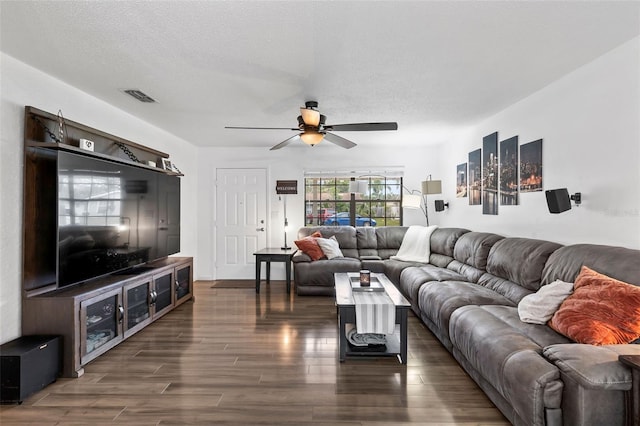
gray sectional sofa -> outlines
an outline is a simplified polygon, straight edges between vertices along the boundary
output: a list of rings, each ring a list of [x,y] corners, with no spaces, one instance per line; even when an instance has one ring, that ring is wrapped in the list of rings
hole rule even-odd
[[[596,346],[575,343],[547,326],[521,322],[516,308],[522,298],[557,279],[573,282],[583,265],[622,281],[640,286],[640,251],[618,247],[586,244],[563,246],[552,242],[525,238],[507,238],[493,233],[473,232],[459,228],[439,228],[432,233],[430,263],[424,264],[398,261],[390,259],[399,249],[406,227],[311,227],[299,229],[299,239],[319,230],[325,238],[336,235],[345,258],[313,261],[300,251],[293,257],[295,282],[298,294],[317,295],[333,295],[333,273],[365,269],[386,274],[412,304],[412,310],[441,342],[509,420],[516,425],[624,425],[626,420],[625,398],[629,398],[632,383],[630,370],[617,361],[619,354],[640,355],[640,344]]]

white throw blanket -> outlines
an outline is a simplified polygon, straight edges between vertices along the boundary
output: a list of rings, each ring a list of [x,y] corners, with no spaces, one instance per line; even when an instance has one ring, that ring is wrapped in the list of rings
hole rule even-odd
[[[391,259],[412,262],[429,263],[430,251],[430,238],[432,233],[437,227],[436,225],[426,227],[422,226],[412,225],[408,229],[404,236],[399,250],[396,256],[390,256]]]

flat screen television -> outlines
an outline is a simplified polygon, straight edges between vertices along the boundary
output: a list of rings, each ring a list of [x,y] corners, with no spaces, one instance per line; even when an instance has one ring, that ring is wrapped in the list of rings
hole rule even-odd
[[[25,227],[33,217],[37,235],[33,242],[34,247],[29,248],[29,239],[25,238],[25,272],[33,278],[28,288],[56,285],[59,289],[106,275],[123,271],[180,252],[180,178],[164,172],[66,151],[43,148],[29,148],[26,180],[35,194],[27,195],[29,188],[25,192],[25,210],[31,207],[39,210],[31,214],[25,211]],[[28,264],[35,249],[37,256],[30,268]]]

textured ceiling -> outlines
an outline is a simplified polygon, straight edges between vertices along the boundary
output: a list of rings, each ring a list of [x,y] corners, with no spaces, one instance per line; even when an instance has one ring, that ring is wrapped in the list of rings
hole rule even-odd
[[[190,142],[203,146],[240,146],[269,147],[291,136],[293,132],[224,130],[224,126],[248,126],[295,127],[299,108],[307,100],[318,100],[329,124],[376,121],[398,121],[399,132],[352,132],[339,134],[362,145],[388,143],[421,144],[441,142],[449,129],[486,118],[640,34],[640,2],[628,2],[542,2],[397,2],[288,1],[272,2],[241,1],[97,2],[2,1],[0,50]],[[138,88],[157,100],[157,104],[141,104],[120,91],[127,88]]]

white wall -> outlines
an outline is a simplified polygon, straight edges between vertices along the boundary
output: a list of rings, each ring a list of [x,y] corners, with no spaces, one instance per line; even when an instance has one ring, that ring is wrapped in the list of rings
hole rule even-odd
[[[4,54],[0,54],[0,86],[1,90],[0,119],[0,189],[0,344],[21,335],[21,287],[23,150],[24,106],[30,105],[55,114],[60,108],[66,118],[168,153],[186,176],[182,179],[182,212],[181,255],[195,256],[197,243],[196,211],[197,199],[197,149],[187,142],[157,128],[73,87],[66,84]]]
[[[283,203],[279,201],[275,190],[276,180],[298,180],[298,195],[287,195],[287,214],[290,226],[288,242],[293,241],[297,234],[297,229],[304,226],[305,208],[304,199],[304,169],[342,170],[347,169],[367,170],[384,168],[382,166],[404,166],[404,185],[411,189],[420,189],[420,183],[429,173],[436,179],[440,172],[440,166],[433,147],[417,148],[413,147],[391,146],[387,148],[366,148],[366,134],[360,133],[352,138],[360,144],[349,151],[327,143],[311,148],[301,144],[296,146],[290,145],[280,150],[270,151],[265,148],[214,148],[202,149],[200,153],[199,180],[203,189],[200,200],[198,219],[199,227],[198,253],[199,261],[196,274],[199,279],[213,279],[226,277],[217,277],[215,271],[215,184],[216,168],[266,168],[268,177],[267,188],[268,193],[267,208],[267,242],[269,246],[282,246],[284,233],[283,216]],[[405,210],[404,225],[425,224],[425,217],[418,211]],[[284,279],[284,272],[281,264],[274,264],[272,272],[275,279]],[[433,217],[432,210],[429,217]],[[274,144],[278,141],[276,136]]]
[[[640,248],[640,38],[635,38],[485,121],[462,131],[442,148],[443,196],[451,205],[450,209],[438,215],[438,222],[444,226],[462,226],[470,229],[494,232],[507,236],[521,236],[545,239],[566,244],[585,242]],[[544,192],[520,194],[520,206],[499,206],[499,216],[482,215],[482,206],[468,206],[468,198],[455,198],[456,165],[467,162],[469,152],[482,147],[482,137],[498,130],[499,141],[518,135],[520,144],[543,138],[543,184],[545,189],[567,187],[570,193],[582,192],[583,205],[561,214],[548,214]]]

